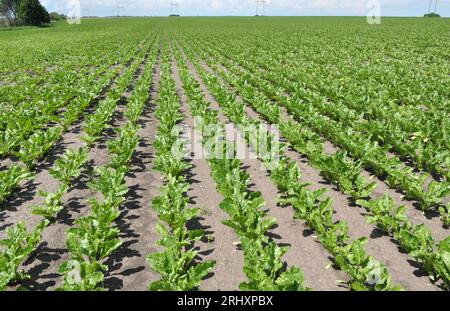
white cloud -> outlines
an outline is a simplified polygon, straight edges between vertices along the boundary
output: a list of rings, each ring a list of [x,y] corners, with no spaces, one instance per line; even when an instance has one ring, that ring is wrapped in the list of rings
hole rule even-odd
[[[350,13],[360,13],[367,10],[366,5],[369,0],[266,0],[268,10],[278,8],[287,10],[291,9],[299,11],[303,10],[308,11],[325,11],[332,12],[338,10]],[[170,7],[171,0],[80,0],[83,9],[98,10],[111,10],[118,6],[122,6],[127,11],[149,11],[168,10]],[[181,10],[188,10],[192,11],[199,10],[213,11],[219,13],[222,11],[236,11],[236,13],[242,12],[242,13],[255,10],[256,0],[173,0],[180,3]],[[40,0],[44,5],[51,10],[64,10],[66,5],[67,0]],[[382,8],[390,6],[403,5],[410,3],[418,3],[414,0],[379,0]]]

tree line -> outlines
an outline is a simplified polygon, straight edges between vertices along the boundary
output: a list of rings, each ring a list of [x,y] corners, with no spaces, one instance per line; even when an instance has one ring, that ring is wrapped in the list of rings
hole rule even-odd
[[[49,14],[45,7],[44,8],[38,0],[0,0],[0,17],[6,20],[8,25],[13,26],[27,25],[36,26],[40,26],[45,24],[49,24],[52,19],[55,19],[56,15],[58,15],[58,19],[60,18],[59,14],[55,13]]]

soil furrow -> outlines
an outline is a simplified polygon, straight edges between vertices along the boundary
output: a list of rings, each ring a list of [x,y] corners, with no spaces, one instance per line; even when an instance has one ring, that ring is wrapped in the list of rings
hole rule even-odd
[[[234,243],[240,240],[232,228],[224,225],[221,221],[227,219],[228,215],[220,209],[219,205],[223,200],[223,196],[220,195],[216,189],[214,180],[211,176],[211,170],[205,158],[199,159],[195,157],[189,162],[192,166],[189,172],[188,180],[191,185],[188,195],[193,199],[189,206],[202,209],[202,214],[200,218],[196,219],[189,225],[191,229],[203,229],[207,235],[214,238],[211,242],[206,238],[195,246],[200,250],[202,261],[215,260],[216,264],[213,271],[213,275],[202,282],[200,288],[202,290],[219,290],[223,291],[238,290],[240,283],[247,280],[242,270],[244,264],[242,250],[238,249]],[[185,117],[184,122],[189,129],[192,143],[201,146],[201,141],[195,141],[197,135],[192,135],[194,127],[194,120],[191,112],[188,106],[188,100],[183,90],[183,84],[180,78],[177,65],[172,61],[172,67],[174,79],[181,102],[182,106],[181,110]]]
[[[327,195],[333,199],[333,206],[336,212],[336,220],[342,220],[348,222],[350,238],[355,239],[361,237],[369,237],[366,248],[368,253],[387,266],[393,279],[404,287],[409,290],[440,290],[437,286],[432,284],[429,280],[428,276],[419,268],[417,262],[407,254],[400,250],[395,241],[389,237],[384,235],[372,225],[367,223],[364,216],[365,212],[361,209],[349,205],[349,199],[332,185],[331,185],[321,176],[317,169],[301,161],[301,157],[298,153],[291,150],[285,154],[297,162],[301,163],[302,181],[308,183],[313,183],[312,189],[327,188]],[[249,117],[263,120],[254,110]],[[205,62],[201,61],[203,68],[209,68]],[[249,107],[247,107],[247,113],[253,110]],[[242,100],[238,95],[237,100]]]
[[[154,68],[150,96],[145,110],[140,120],[141,129],[138,134],[142,138],[132,159],[130,172],[126,175],[126,183],[129,190],[126,203],[121,207],[121,214],[117,222],[120,232],[120,237],[123,243],[121,247],[112,254],[107,262],[109,269],[105,279],[105,286],[111,290],[130,290],[143,291],[148,288],[149,283],[158,279],[158,274],[150,269],[146,259],[149,253],[157,251],[155,245],[157,241],[156,225],[158,218],[156,214],[150,207],[152,199],[157,196],[162,185],[161,175],[152,169],[154,149],[153,144],[156,135],[157,121],[154,115],[155,103],[158,95],[160,72],[160,60]]]
[[[309,231],[304,223],[293,219],[293,210],[277,206],[276,200],[278,195],[278,191],[275,186],[270,180],[266,171],[262,169],[261,161],[247,159],[243,160],[244,167],[249,171],[253,185],[253,190],[262,192],[270,217],[276,218],[278,222],[277,227],[271,230],[272,236],[270,237],[280,244],[284,244],[292,246],[283,258],[291,266],[295,265],[301,268],[305,274],[305,281],[306,285],[316,290],[346,290],[337,284],[337,280],[344,280],[348,277],[342,272],[333,267],[333,263],[328,252],[308,233]],[[191,63],[186,59],[190,72],[199,83],[205,97],[211,104],[212,109],[219,111],[219,115],[221,119],[228,120],[223,115],[220,108],[212,94],[211,94]]]
[[[49,226],[43,231],[41,242],[37,249],[29,259],[24,262],[23,267],[31,275],[31,279],[21,284],[33,290],[53,290],[61,284],[62,278],[57,272],[60,264],[69,259],[70,254],[66,250],[66,230],[74,226],[75,220],[88,214],[89,210],[86,204],[89,199],[97,194],[92,192],[87,185],[92,177],[94,168],[109,163],[110,159],[106,145],[109,140],[114,139],[116,135],[113,129],[124,125],[126,121],[123,114],[126,108],[124,104],[119,101],[111,123],[111,127],[104,132],[100,140],[95,143],[88,153],[88,161],[83,175],[74,182],[74,186],[64,195],[63,200],[65,207],[57,216],[56,223]],[[9,219],[15,221],[11,224],[15,224],[21,221],[25,221],[27,228],[34,228],[42,218],[32,214],[27,207],[42,203],[41,197],[34,196],[27,202],[23,202],[21,206],[15,212],[11,214]],[[57,182],[46,170],[39,173],[39,177],[36,177],[35,182],[40,182],[36,185],[45,185],[46,191],[52,191],[56,190]],[[83,131],[80,124],[80,130],[75,136],[78,140],[79,146],[82,146],[81,137],[83,137]],[[44,178],[41,180],[36,178]]]
[[[0,212],[0,219],[6,223],[2,224],[0,232],[0,238],[2,238],[4,233],[4,229],[21,221],[25,221],[27,225],[39,223],[40,217],[31,214],[28,207],[41,204],[43,200],[38,194],[38,189],[44,189],[47,191],[52,192],[56,190],[58,186],[58,182],[50,175],[49,170],[57,159],[61,157],[68,148],[77,149],[85,145],[82,139],[84,135],[83,127],[87,115],[96,112],[93,103],[83,118],[68,131],[63,134],[61,138],[50,151],[44,162],[39,165],[36,169],[36,174],[34,179],[26,183],[14,196],[15,197],[5,204],[5,209]],[[101,165],[107,163],[109,157],[102,156],[104,152],[101,152],[96,149],[106,149],[106,141],[114,135],[114,131],[109,127],[106,132],[94,147],[89,151],[89,164],[93,158],[100,162],[96,164]],[[115,123],[123,122],[124,103],[127,101],[124,96],[124,100],[120,100],[114,115],[113,120],[112,127],[117,127]],[[101,100],[106,98],[106,89],[99,98],[95,102],[95,107]],[[117,77],[123,75],[126,69],[125,67]],[[116,84],[116,80],[109,84],[113,88]],[[147,59],[146,57],[143,64]]]
[[[418,225],[422,223],[429,227],[434,237],[438,240],[444,240],[449,234],[449,230],[443,227],[437,210],[431,210],[424,213],[419,210],[417,206],[418,205],[417,201],[405,199],[401,191],[389,187],[384,180],[382,180],[372,173],[364,169],[362,171],[363,176],[371,181],[376,182],[377,186],[374,192],[374,198],[378,198],[386,194],[392,197],[398,206],[403,205],[407,206],[406,214],[414,224]],[[324,145],[324,151],[328,154],[333,154],[342,149],[335,145],[321,135]],[[293,119],[289,114],[286,108],[280,105],[283,120],[285,121]],[[221,64],[216,65],[223,71],[228,72],[228,68]],[[210,72],[216,75],[218,74],[211,70]],[[428,180],[429,183],[433,178],[429,177]],[[244,70],[246,69],[238,65],[238,67]]]
[[[85,116],[91,114],[95,109],[99,102],[106,98],[107,90],[113,89],[117,84],[117,78],[123,75],[127,69],[132,63],[135,59],[135,56],[133,56],[124,64],[123,68],[116,73],[111,79],[108,84],[104,86],[97,97],[92,101],[84,112],[84,115],[62,135],[61,139],[59,140],[51,150],[47,153],[51,155],[58,152],[58,144],[64,141],[66,134],[70,135],[70,133],[76,133],[80,131],[81,125],[83,123]],[[12,165],[21,163],[20,159],[14,156],[11,156],[0,160],[0,171],[6,169]],[[37,174],[41,170],[47,167],[51,166],[51,164],[52,156],[47,156],[41,161],[36,169]],[[114,70],[118,66],[113,64],[109,69]],[[45,125],[50,127],[50,124]]]

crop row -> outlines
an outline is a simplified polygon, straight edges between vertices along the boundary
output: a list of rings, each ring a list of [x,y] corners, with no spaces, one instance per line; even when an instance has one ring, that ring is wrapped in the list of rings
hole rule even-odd
[[[249,280],[240,284],[240,290],[283,290],[300,291],[305,290],[303,272],[297,267],[287,268],[281,257],[290,249],[285,246],[281,247],[269,239],[267,235],[270,229],[276,225],[276,220],[267,216],[267,212],[263,210],[265,202],[261,192],[251,192],[250,187],[250,175],[242,169],[243,163],[236,158],[236,149],[233,142],[226,141],[223,136],[225,126],[219,122],[217,112],[210,109],[210,104],[205,99],[197,83],[190,74],[179,52],[175,50],[175,55],[180,71],[180,75],[183,82],[183,87],[188,98],[188,103],[194,117],[200,120],[201,128],[196,129],[202,133],[203,145],[209,155],[223,155],[218,157],[212,156],[208,160],[211,170],[211,174],[216,183],[217,189],[224,197],[219,207],[231,217],[222,223],[231,227],[239,237],[239,242],[244,254],[244,265],[243,270]],[[222,136],[217,136],[217,133],[222,133]]]
[[[371,140],[370,136],[353,128],[352,124],[341,122],[337,122],[325,116],[330,111],[334,114],[346,114],[344,109],[337,105],[331,105],[316,95],[304,95],[304,88],[296,88],[292,97],[286,96],[280,87],[285,87],[286,83],[277,81],[283,81],[283,75],[278,75],[266,83],[262,82],[268,76],[267,71],[256,74],[255,65],[239,59],[238,62],[245,65],[246,70],[242,70],[231,62],[215,54],[229,68],[235,69],[242,81],[248,81],[259,86],[273,100],[282,104],[299,121],[305,122],[317,132],[344,149],[357,159],[361,159],[363,166],[372,170],[379,178],[387,178],[388,185],[397,188],[405,193],[408,199],[418,200],[421,209],[426,211],[436,206],[441,209],[444,225],[448,221],[449,207],[442,206],[442,199],[450,194],[450,182],[446,181],[438,182],[433,180],[428,184],[429,174],[414,173],[413,168],[403,165],[398,158],[388,156],[383,148]],[[437,158],[434,163],[445,164],[445,159]],[[431,158],[426,154],[419,153],[420,158]],[[423,189],[428,186],[428,191]],[[276,75],[272,71],[271,76]],[[370,128],[366,126],[362,128]]]
[[[122,127],[116,129],[116,138],[108,141],[107,145],[110,162],[106,165],[95,168],[96,178],[88,184],[89,189],[99,195],[90,199],[88,203],[90,207],[90,214],[80,218],[76,222],[77,226],[70,228],[67,232],[67,246],[70,253],[70,259],[62,264],[59,268],[59,273],[64,275],[64,282],[60,290],[103,290],[104,274],[109,270],[105,262],[108,258],[122,243],[119,237],[120,230],[115,227],[114,222],[120,215],[120,206],[125,202],[128,189],[126,185],[125,178],[130,168],[130,162],[140,139],[138,132],[141,128],[138,124],[139,118],[143,112],[149,96],[149,91],[152,80],[153,67],[155,63],[157,54],[157,44],[153,41],[151,55],[148,62],[145,56],[144,61],[145,66],[127,102],[126,116],[132,115]],[[133,74],[138,68],[134,67],[127,78],[129,82],[122,85],[122,93],[126,91],[133,78]],[[115,94],[117,103],[122,95],[118,90]],[[106,120],[103,124],[104,129],[110,121]],[[112,117],[106,117],[98,117],[101,121]],[[94,140],[88,139],[88,147]],[[107,116],[113,116],[109,112]],[[121,88],[119,82],[117,87]]]
[[[215,261],[198,262],[199,251],[192,247],[194,243],[205,236],[204,230],[198,229],[192,230],[187,226],[188,222],[200,215],[200,208],[192,208],[188,206],[190,199],[186,194],[190,186],[185,177],[190,165],[184,158],[184,142],[180,136],[180,130],[176,125],[184,118],[179,108],[181,108],[180,100],[176,92],[175,83],[171,77],[171,70],[167,44],[162,49],[161,79],[158,93],[157,106],[155,113],[158,121],[157,135],[154,144],[155,156],[153,169],[161,173],[164,183],[160,190],[160,195],[152,200],[151,207],[157,214],[159,221],[156,226],[160,239],[156,245],[162,251],[149,254],[148,261],[152,269],[160,274],[160,279],[153,282],[149,285],[149,290],[194,290],[200,285],[201,281],[215,266]]]
[[[101,91],[110,84],[116,74],[114,71],[106,76],[106,80],[102,79],[100,83],[102,88],[97,89],[97,93],[89,95],[89,101],[75,101],[62,119],[62,123],[67,125],[58,125],[45,129],[36,131],[27,139],[21,142],[21,147],[17,154],[26,167],[19,164],[13,165],[4,171],[0,171],[0,204],[2,204],[13,195],[14,191],[18,189],[23,181],[33,177],[35,166],[61,138],[64,132],[68,130],[68,126],[74,123],[84,116],[85,111],[95,99],[101,95]],[[88,116],[85,126],[86,139],[89,143],[95,140],[95,134],[99,134],[103,129],[106,123],[107,119],[111,118],[118,101],[130,82],[134,72],[136,70],[145,54],[145,50],[141,50],[137,56],[131,56],[131,59],[136,58],[132,64],[117,81],[117,86],[113,88],[106,93],[105,98],[97,107],[96,113]]]
[[[323,105],[323,110],[315,108],[313,103],[318,101],[312,99],[299,101],[283,95],[281,90],[274,84],[261,82],[258,74],[251,75],[231,62],[219,57],[222,62],[235,73],[234,78],[238,85],[248,82],[262,89],[264,95],[269,97],[268,101],[274,101],[279,103],[300,122],[305,124],[314,131],[323,136],[342,148],[357,160],[357,171],[362,166],[374,172],[380,178],[387,178],[387,184],[403,191],[408,199],[416,199],[420,204],[420,210],[425,211],[435,208],[441,213],[443,224],[447,226],[450,220],[450,205],[444,206],[442,202],[450,193],[450,182],[446,181],[438,182],[433,180],[428,184],[427,180],[429,176],[425,174],[418,174],[413,172],[413,168],[403,165],[397,158],[388,156],[383,149],[373,142],[365,135],[353,130],[344,124],[338,123],[322,115],[324,109],[336,109],[331,105]],[[362,191],[366,190],[364,185],[354,178],[353,184],[357,187],[362,187]],[[352,170],[345,169],[351,174]],[[344,171],[340,172],[345,175]]]
[[[360,174],[360,167],[347,159],[345,154],[340,152],[330,156],[323,153],[323,146],[319,144],[315,146],[313,142],[319,141],[312,132],[304,130],[300,124],[294,121],[286,122],[281,122],[280,111],[271,106],[268,99],[258,93],[247,84],[237,78],[230,78],[230,74],[222,71],[223,77],[238,90],[242,97],[270,122],[279,125],[281,132],[296,150],[307,156],[316,167],[320,169],[321,173],[325,178],[338,185],[342,191],[352,196],[354,201],[372,213],[368,220],[376,224],[384,232],[393,235],[407,252],[419,262],[434,282],[441,280],[448,286],[449,278],[449,268],[447,264],[449,239],[436,243],[427,227],[423,225],[414,226],[404,214],[406,207],[396,207],[391,198],[387,196],[379,200],[368,200],[374,185],[367,185]],[[210,85],[217,85],[217,79],[209,74],[209,78],[216,80]],[[358,184],[363,186],[357,188]]]
[[[89,201],[92,211],[91,215],[81,218],[77,221],[78,227],[72,228],[68,231],[67,244],[68,248],[71,253],[71,259],[60,267],[60,273],[65,274],[63,289],[95,289],[103,279],[100,271],[105,268],[98,256],[103,259],[117,247],[113,245],[116,229],[112,228],[112,222],[118,215],[117,209],[123,201],[126,193],[123,182],[133,152],[139,140],[137,134],[138,128],[136,115],[143,111],[152,77],[152,66],[147,66],[129,99],[128,110],[133,117],[129,121],[126,126],[117,130],[117,139],[108,143],[108,151],[112,158],[110,166],[96,168],[98,178],[88,184],[90,189],[102,193],[104,200],[100,201],[95,198]],[[0,289],[23,280],[29,277],[23,272],[18,270],[22,262],[34,252],[41,239],[42,231],[49,225],[56,221],[58,213],[65,208],[61,197],[73,187],[72,182],[82,174],[87,163],[88,153],[93,144],[87,144],[78,150],[68,149],[64,155],[56,161],[54,166],[50,169],[50,173],[60,184],[55,192],[39,191],[40,195],[44,197],[44,204],[31,207],[32,213],[45,217],[32,232],[27,233],[25,223],[21,223],[7,230],[8,238],[1,242],[6,246],[4,252],[0,253],[0,272],[1,278]],[[101,127],[103,132],[111,121],[115,109],[120,99],[132,81],[134,74],[142,62],[147,59],[144,49],[134,64],[128,68],[124,75],[120,77],[114,88],[108,92],[105,100],[100,103],[96,112],[88,118],[102,119],[101,123],[95,125],[96,129]],[[152,64],[156,57],[156,51],[152,51]],[[89,132],[89,122],[84,131]],[[80,241],[86,242],[81,246]],[[97,135],[96,140],[101,137]]]
[[[431,171],[438,164],[444,164],[446,159],[448,172],[448,134],[450,129],[445,107],[446,99],[445,90],[439,82],[443,78],[438,65],[430,67],[428,63],[406,70],[401,54],[405,52],[400,49],[396,57],[373,53],[370,60],[364,60],[365,54],[358,51],[358,47],[351,43],[345,48],[352,51],[352,63],[347,62],[348,58],[339,59],[336,53],[325,54],[316,50],[317,47],[306,46],[302,49],[292,49],[292,42],[276,44],[270,41],[262,42],[249,37],[248,40],[232,41],[236,44],[229,44],[230,38],[215,39],[213,45],[209,38],[202,38],[209,42],[204,46],[219,47],[228,47],[223,52],[232,56],[236,55],[246,62],[255,64],[263,71],[269,70],[268,75],[280,82],[284,82],[291,88],[304,91],[307,96],[318,92],[324,102],[331,100],[333,104],[348,108],[349,115],[337,114],[333,116],[351,120],[354,126],[359,124],[361,129],[366,129],[359,123],[364,123],[362,117],[370,119],[372,127],[368,129],[374,133],[373,138],[400,154],[404,158],[409,157],[416,161],[417,165]],[[429,78],[430,74],[427,70],[425,80],[422,71],[413,77],[405,75],[411,71],[421,71],[424,67],[433,72],[433,79]],[[264,45],[265,54],[254,55],[251,44]],[[388,66],[378,57],[390,60]],[[423,152],[432,157],[420,157]],[[431,84],[436,84],[433,88],[425,90]],[[421,147],[425,150],[419,150],[418,155],[414,152]],[[283,58],[275,57],[281,53]],[[410,81],[401,81],[412,77]],[[360,61],[363,65],[355,66]],[[432,164],[427,168],[426,162]],[[437,169],[442,172],[442,166]],[[415,78],[422,79],[414,82]],[[344,52],[348,57],[348,50]],[[434,92],[425,93],[430,90]]]
[[[23,102],[16,104],[7,103],[1,113],[2,117],[0,136],[0,157],[16,156],[25,161],[22,155],[28,151],[22,147],[23,143],[39,134],[51,129],[56,123],[61,128],[65,130],[76,122],[80,116],[102,93],[123,68],[133,61],[133,57],[146,43],[142,42],[138,48],[127,47],[122,53],[126,55],[111,56],[109,61],[105,63],[99,63],[100,68],[91,74],[78,77],[76,73],[55,77],[56,81],[52,85],[58,84],[57,90],[45,90],[45,97],[32,95],[32,100],[24,97]],[[120,62],[118,66],[112,67],[115,62]]]

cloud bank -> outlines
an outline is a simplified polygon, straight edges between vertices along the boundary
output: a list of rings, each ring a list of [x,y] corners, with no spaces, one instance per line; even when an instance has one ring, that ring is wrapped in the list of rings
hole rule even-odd
[[[368,1],[364,0],[266,0],[266,15],[364,15],[368,10],[366,6]],[[80,0],[83,15],[114,15],[118,13],[130,15],[167,15],[170,10],[170,6],[171,0]],[[184,15],[254,15],[256,6],[256,0],[173,0],[179,3],[180,12]],[[379,0],[383,12],[396,12],[400,12],[400,15],[409,15],[422,14],[428,9],[428,1],[406,0]],[[67,0],[41,0],[42,4],[52,11],[65,12]]]

